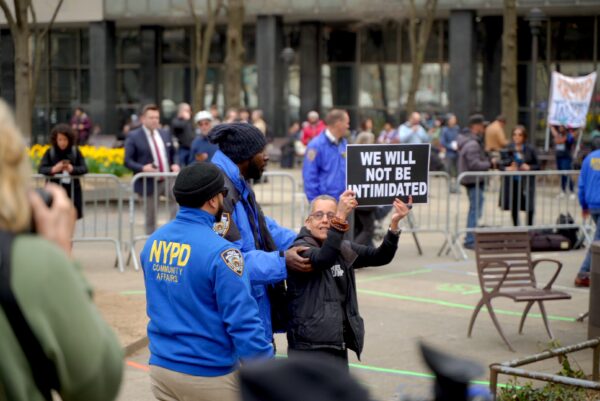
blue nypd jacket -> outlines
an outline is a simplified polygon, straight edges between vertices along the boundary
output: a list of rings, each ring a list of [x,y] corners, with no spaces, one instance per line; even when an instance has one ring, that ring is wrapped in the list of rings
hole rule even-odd
[[[189,375],[211,377],[224,375],[233,371],[241,360],[273,357],[272,344],[265,339],[257,305],[250,292],[249,274],[240,251],[213,232],[214,217],[203,210],[181,207],[175,219],[157,230],[147,241],[141,254],[146,289],[147,313],[150,319],[147,329],[150,353],[150,364]]]
[[[237,165],[218,149],[210,160],[222,170],[234,186],[235,191],[239,193],[239,200],[231,204],[232,190],[225,202],[225,210],[221,222],[215,226],[215,230],[226,239],[231,242],[242,251],[252,288],[252,294],[258,304],[260,317],[264,327],[264,337],[268,342],[272,341],[273,335],[271,316],[271,307],[267,291],[267,285],[277,283],[287,278],[287,273],[284,252],[290,247],[296,236],[295,232],[280,226],[272,219],[265,216],[266,227],[274,241],[276,251],[267,252],[261,249],[262,240],[253,228],[259,226],[259,213],[262,213],[254,200],[254,193],[241,174]]]
[[[309,202],[319,195],[329,195],[337,199],[344,191],[346,187],[346,152],[347,142],[344,137],[336,146],[323,132],[310,142],[306,150],[303,168],[303,172],[304,190]]]
[[[578,193],[579,199],[582,209],[592,211],[596,213],[600,212],[600,150],[596,150],[587,155],[583,162],[578,183]]]

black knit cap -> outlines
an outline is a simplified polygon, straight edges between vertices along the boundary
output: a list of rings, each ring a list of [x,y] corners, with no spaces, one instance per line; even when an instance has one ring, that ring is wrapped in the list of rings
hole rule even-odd
[[[469,125],[482,124],[484,124],[485,119],[483,115],[481,114],[474,114],[469,117]]]
[[[225,123],[216,125],[209,133],[208,137],[211,143],[218,144],[220,150],[236,164],[250,159],[263,150],[267,143],[265,137],[259,129],[252,125],[247,123]]]
[[[176,200],[180,206],[195,208],[199,208],[206,202],[224,190],[224,179],[222,171],[215,165],[209,162],[202,162],[186,166],[178,173],[173,189],[173,193]]]

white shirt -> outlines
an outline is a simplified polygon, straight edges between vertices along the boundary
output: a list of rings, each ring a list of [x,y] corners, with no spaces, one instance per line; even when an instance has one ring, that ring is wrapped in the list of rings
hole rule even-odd
[[[337,145],[339,144],[339,140],[328,130],[330,129],[326,129],[325,132],[326,137],[330,140],[329,141]]]
[[[163,172],[169,172],[170,170],[169,160],[167,154],[165,145],[163,140],[157,129],[155,130],[153,132],[154,139],[159,149],[160,154],[163,165]],[[160,167],[155,148],[154,141],[152,140],[150,131],[143,125],[143,129],[145,133],[152,155],[154,161],[154,165],[158,168]]]

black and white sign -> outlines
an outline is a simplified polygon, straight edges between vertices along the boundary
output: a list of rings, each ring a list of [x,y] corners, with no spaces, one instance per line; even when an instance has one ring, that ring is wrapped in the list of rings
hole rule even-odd
[[[376,206],[391,205],[396,197],[407,203],[409,194],[413,196],[413,203],[428,203],[428,183],[430,144],[394,144],[390,145],[347,145],[347,188],[355,192],[359,206]]]

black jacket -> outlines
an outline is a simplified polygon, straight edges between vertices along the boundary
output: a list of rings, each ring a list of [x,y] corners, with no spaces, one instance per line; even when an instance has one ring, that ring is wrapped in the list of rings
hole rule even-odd
[[[388,232],[379,248],[361,245],[343,240],[343,233],[333,228],[329,229],[327,238],[322,245],[314,238],[306,228],[302,228],[293,245],[309,247],[304,256],[310,259],[314,271],[306,273],[289,272],[287,282],[288,311],[289,315],[287,331],[288,344],[291,349],[310,349],[329,348],[343,350],[347,348],[354,350],[359,358],[364,344],[364,323],[359,314],[354,269],[369,266],[378,266],[388,264],[393,258],[397,248],[398,236]]]
[[[507,176],[503,178],[499,201],[499,206],[504,210],[511,210],[513,204],[518,205],[521,211],[531,211],[535,209],[536,176]],[[524,144],[522,151],[522,162],[529,165],[531,171],[540,170],[540,166],[537,154],[535,148],[528,144]],[[512,162],[516,160],[515,156],[516,150],[514,143],[510,143],[507,148],[502,152],[503,156],[499,166],[500,170],[504,171]]]
[[[51,172],[54,165],[63,160],[69,160],[74,169],[69,178],[69,183],[63,183],[60,178],[50,179],[51,182],[61,185],[65,190],[72,201],[77,211],[77,219],[83,218],[83,210],[82,191],[80,181],[77,177],[87,174],[88,170],[85,160],[77,146],[75,146],[62,150],[57,146],[51,146],[43,156],[37,171],[43,175],[57,177]]]

